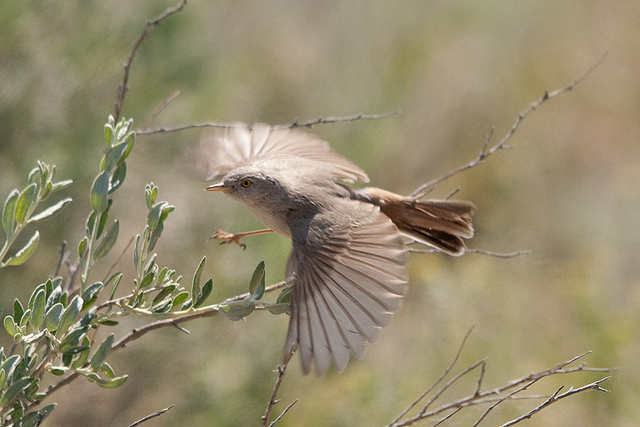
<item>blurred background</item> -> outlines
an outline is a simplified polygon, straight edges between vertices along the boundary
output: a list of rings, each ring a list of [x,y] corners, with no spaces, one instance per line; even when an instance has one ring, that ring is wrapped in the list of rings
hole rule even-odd
[[[574,90],[546,103],[525,120],[509,143],[514,149],[500,151],[482,165],[439,184],[430,196],[444,197],[459,188],[455,197],[476,203],[475,236],[468,246],[498,252],[529,250],[531,255],[505,259],[472,253],[456,259],[439,254],[411,255],[409,295],[402,309],[361,361],[352,361],[344,373],[319,379],[301,376],[296,357],[286,375],[274,413],[300,398],[279,426],[346,426],[385,425],[440,375],[453,358],[469,326],[476,325],[458,364],[461,369],[481,358],[489,358],[484,385],[491,388],[591,350],[585,361],[592,366],[621,368],[604,386],[612,393],[585,392],[556,404],[534,416],[531,426],[634,426],[640,423],[640,113],[640,2],[628,0],[613,3],[591,0],[516,2],[483,0],[407,2],[254,0],[241,2],[190,0],[183,11],[162,22],[145,40],[134,60],[123,114],[141,127],[160,103],[177,89],[181,93],[154,121],[158,127],[212,120],[281,123],[318,117],[403,111],[392,118],[318,126],[312,130],[369,173],[373,184],[402,194],[475,158],[493,125],[495,143],[508,131],[520,112],[544,93],[571,83],[607,52],[607,59]],[[167,1],[4,1],[0,22],[0,200],[14,187],[24,188],[27,175],[38,159],[58,165],[58,179],[73,179],[75,184],[62,195],[74,197],[74,203],[59,215],[40,226],[42,240],[35,256],[24,266],[0,270],[0,303],[7,313],[16,297],[23,300],[54,271],[63,239],[76,248],[90,208],[88,193],[104,147],[103,126],[113,107],[125,60],[147,21],[175,3]],[[258,311],[239,323],[218,317],[186,323],[190,336],[173,329],[155,331],[108,358],[117,373],[131,376],[123,387],[108,391],[80,379],[51,397],[60,405],[44,425],[123,426],[174,403],[176,408],[144,425],[238,426],[258,424],[271,392],[289,318]],[[282,280],[290,243],[285,238],[270,234],[250,239],[246,251],[206,240],[216,227],[232,232],[254,229],[261,225],[240,206],[216,194],[208,194],[181,161],[183,153],[198,144],[200,129],[138,138],[129,162],[127,181],[117,195],[112,213],[121,219],[120,239],[112,252],[93,273],[98,281],[145,224],[144,184],[152,181],[160,187],[159,199],[176,205],[157,248],[159,264],[174,268],[188,280],[204,254],[208,259],[204,275],[215,279],[213,302],[244,292],[254,267],[265,259],[268,284]],[[551,394],[560,386],[582,386],[607,374],[586,373],[543,380],[531,392]],[[486,426],[505,422],[536,405],[534,401],[505,403],[488,418]],[[463,410],[451,425],[470,425],[485,409]],[[132,279],[131,248],[116,267],[126,273],[120,290]],[[474,392],[476,379],[469,378],[448,400]],[[116,331],[119,336],[146,320],[129,317]],[[3,331],[0,345],[10,343]]]

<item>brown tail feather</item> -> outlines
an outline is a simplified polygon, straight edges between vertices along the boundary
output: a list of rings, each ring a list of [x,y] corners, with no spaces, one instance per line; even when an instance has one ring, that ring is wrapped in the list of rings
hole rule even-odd
[[[471,219],[475,207],[472,203],[463,201],[433,200],[420,201],[412,198],[402,196],[376,188],[366,188],[361,191],[367,196],[369,202],[378,205],[383,213],[388,216],[402,233],[420,242],[437,248],[451,255],[458,256],[464,253],[466,247],[463,239],[471,238],[474,232]]]

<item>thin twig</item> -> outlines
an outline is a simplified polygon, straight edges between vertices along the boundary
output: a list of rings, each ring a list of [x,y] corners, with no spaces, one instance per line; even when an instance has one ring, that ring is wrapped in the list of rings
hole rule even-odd
[[[161,410],[147,416],[129,425],[129,427],[134,427],[139,425],[151,419],[159,416],[165,413],[174,407],[176,405],[171,405]]]
[[[269,426],[269,427],[273,427],[289,410],[293,405],[297,403],[299,399],[296,399],[290,403],[282,412]]]
[[[168,104],[180,94],[180,91],[174,91],[171,95],[161,102],[161,104],[157,107],[144,124],[142,128],[145,129],[153,122],[162,111],[166,108]]]
[[[506,144],[516,131],[523,120],[545,102],[562,94],[573,89],[578,84],[594,71],[604,60],[607,54],[605,53],[602,57],[597,60],[585,73],[569,84],[551,92],[545,91],[542,97],[537,100],[521,113],[505,136],[495,145],[489,148],[494,132],[494,128],[491,129],[485,140],[484,146],[476,158],[464,165],[448,173],[419,186],[410,196],[419,198],[423,196],[427,190],[439,183],[457,174],[481,164],[485,159],[501,149],[509,148]]]
[[[122,251],[118,257],[111,265],[107,272],[104,276],[103,283],[105,283],[110,276],[112,272],[115,267],[120,261],[125,254],[129,249],[133,243],[136,237],[132,237],[129,242]]]
[[[152,29],[164,19],[171,15],[180,11],[186,5],[186,0],[182,0],[179,4],[174,7],[167,9],[155,18],[147,22],[145,27],[141,34],[134,44],[132,49],[129,54],[127,61],[124,65],[124,73],[122,82],[119,86],[115,104],[115,112],[114,116],[116,124],[119,120],[128,87],[128,83],[131,65],[137,50]]]
[[[400,111],[395,111],[379,114],[363,114],[361,113],[349,116],[339,117],[320,117],[315,119],[304,121],[295,120],[291,123],[271,126],[277,129],[282,129],[302,127],[312,127],[318,124],[323,124],[354,121],[359,120],[374,120],[394,116],[401,113]],[[204,122],[172,127],[163,127],[152,129],[143,128],[136,131],[136,135],[177,132],[190,129],[205,128],[221,128],[246,127],[247,125],[236,122]]]
[[[519,422],[532,417],[536,413],[559,400],[589,389],[605,392],[609,392],[609,390],[599,387],[601,383],[611,378],[611,375],[576,389],[571,388],[570,390],[562,394],[558,395],[559,390],[550,397],[545,402],[523,415],[502,425],[501,427],[509,427]]]
[[[263,416],[261,417],[263,426],[267,427],[269,421],[269,417],[273,408],[279,401],[277,398],[277,394],[281,385],[283,379],[289,362],[293,353],[293,350],[290,355],[283,361],[282,365],[278,365],[276,370],[277,374],[276,380],[267,407]],[[286,408],[283,412],[271,425],[274,425],[284,414],[297,400],[296,400]]]
[[[530,254],[530,251],[518,251],[506,253],[495,252],[486,250],[478,249],[473,249],[467,248],[464,253],[474,253],[486,255],[499,258],[511,258]],[[420,248],[408,247],[406,251],[413,253],[444,253],[443,251],[435,248]],[[410,242],[420,244],[422,244],[418,242]]]
[[[471,326],[468,330],[463,339],[454,358],[450,364],[439,378],[417,398],[405,409],[394,419],[388,424],[391,425],[397,422],[401,419],[410,411],[429,393],[439,384],[440,384],[453,368],[457,362],[468,339],[475,326]]]
[[[60,246],[60,250],[59,248],[60,255],[53,277],[57,277],[59,274],[60,270],[62,266],[68,258],[68,252],[66,251],[67,241],[63,240],[62,244]]]
[[[475,423],[476,427],[496,407],[506,400],[523,399],[535,399],[546,398],[545,402],[526,414],[512,421],[518,422],[529,417],[562,398],[590,389],[606,391],[598,385],[610,377],[605,378],[576,389],[571,388],[568,392],[560,394],[560,388],[551,397],[538,395],[516,396],[533,384],[548,376],[580,372],[613,372],[617,368],[592,368],[582,364],[568,369],[567,366],[589,354],[591,352],[586,352],[559,364],[550,369],[529,375],[509,382],[505,385],[489,390],[481,391],[482,383],[485,373],[485,366],[484,361],[477,362],[448,381],[425,406],[419,414],[401,421],[408,411],[404,411],[402,415],[394,420],[389,426],[397,427],[412,425],[418,421],[443,414],[449,411],[454,411],[441,419],[438,423],[450,418],[462,408],[490,403],[492,404]],[[446,404],[427,412],[428,407],[451,385],[476,368],[481,365],[481,369],[475,392],[470,395]],[[435,388],[430,387],[430,391]],[[423,394],[420,399],[424,398]]]

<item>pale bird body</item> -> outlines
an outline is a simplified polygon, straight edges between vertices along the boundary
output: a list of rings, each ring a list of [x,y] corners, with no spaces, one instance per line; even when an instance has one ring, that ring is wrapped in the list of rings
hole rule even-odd
[[[374,341],[380,328],[390,322],[392,314],[399,309],[407,284],[407,250],[401,234],[454,255],[463,254],[465,247],[462,238],[472,238],[471,217],[474,205],[460,201],[421,201],[372,187],[357,189],[349,187],[341,182],[369,182],[368,176],[361,169],[333,151],[326,142],[301,130],[275,129],[258,123],[252,127],[241,125],[230,128],[213,140],[206,157],[210,177],[221,176],[223,181],[206,189],[213,191],[222,191],[242,204],[266,226],[292,240],[293,248],[287,264],[286,279],[292,285],[291,316],[283,353],[285,360],[296,347],[300,353],[303,372],[308,373],[314,363],[316,375],[324,375],[332,363],[338,372],[344,370],[351,353],[358,358],[363,358],[365,343]]]

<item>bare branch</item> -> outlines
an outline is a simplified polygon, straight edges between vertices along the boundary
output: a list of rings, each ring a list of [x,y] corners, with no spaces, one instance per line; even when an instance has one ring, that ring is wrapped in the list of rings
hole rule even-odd
[[[129,427],[134,427],[139,425],[151,419],[159,416],[165,413],[174,407],[176,405],[170,405],[170,406],[163,409],[147,416],[129,425]]]
[[[289,362],[295,350],[292,350],[288,357],[283,361],[283,364],[278,366],[275,372],[278,373],[271,396],[264,414],[261,418],[264,427],[267,427],[269,421],[269,417],[273,408],[279,401],[277,398],[277,394],[281,385],[284,376]],[[269,424],[269,426],[275,425],[282,417],[297,401],[297,399],[286,407],[284,411],[276,418],[273,423]]]
[[[360,113],[352,116],[336,117],[320,117],[312,120],[302,121],[294,120],[292,123],[272,126],[273,128],[280,129],[303,127],[313,127],[314,125],[362,120],[374,120],[394,116],[401,113],[400,111],[394,111],[385,113],[372,115]],[[172,127],[163,127],[152,129],[143,128],[136,131],[136,135],[177,132],[190,129],[205,128],[221,128],[244,127],[247,125],[236,122],[204,122]]]
[[[607,54],[605,53],[602,57],[597,60],[585,73],[569,84],[551,92],[545,91],[541,98],[532,103],[528,108],[521,113],[519,115],[509,131],[505,135],[496,145],[489,147],[494,133],[495,128],[492,128],[487,136],[483,147],[477,157],[468,163],[448,173],[419,186],[415,191],[411,193],[410,197],[423,197],[426,191],[437,184],[457,174],[483,163],[485,159],[501,149],[509,148],[506,144],[516,131],[523,120],[545,102],[562,94],[573,89],[578,84],[596,69],[604,60]]]
[[[486,255],[499,258],[511,258],[530,254],[530,251],[525,250],[506,253],[502,253],[479,249],[473,249],[467,248],[464,253],[474,253]],[[433,248],[418,248],[408,247],[406,251],[413,253],[445,253],[439,249]],[[422,243],[418,242],[411,242],[411,244],[416,243],[422,245]]]
[[[576,389],[572,389],[560,395],[560,388],[551,396],[530,395],[524,396],[516,396],[533,384],[546,377],[554,375],[581,372],[611,372],[617,368],[592,368],[583,364],[573,367],[567,368],[568,365],[584,357],[591,352],[586,352],[561,363],[547,370],[536,373],[511,381],[504,385],[490,390],[482,391],[482,385],[485,374],[486,362],[482,359],[456,375],[440,388],[417,415],[401,420],[421,400],[437,386],[451,370],[453,363],[449,366],[443,375],[424,393],[388,425],[395,427],[412,425],[418,421],[437,416],[447,414],[436,423],[437,426],[466,407],[484,404],[492,404],[473,425],[478,426],[493,409],[506,400],[523,399],[545,399],[545,401],[532,410],[506,424],[511,425],[528,418],[553,403],[563,398],[591,389],[602,391],[607,391],[598,385],[610,377],[607,377]],[[448,403],[429,411],[427,410],[439,396],[452,385],[479,366],[481,368],[474,393],[470,395]]]
[[[167,9],[155,18],[147,22],[146,26],[139,37],[134,44],[126,63],[124,65],[124,72],[123,79],[119,87],[115,105],[114,121],[118,123],[128,87],[128,83],[131,65],[137,50],[144,40],[154,27],[167,17],[180,11],[186,4],[186,0],[182,0],[179,4],[172,8]]]
[[[299,399],[296,399],[288,405],[283,411],[269,426],[269,427],[273,427],[288,411],[293,405],[297,403]]]
[[[543,403],[525,414],[500,426],[503,427],[509,427],[519,422],[532,417],[536,413],[561,399],[583,391],[591,389],[604,392],[609,392],[609,390],[600,387],[599,384],[611,378],[611,375],[576,389],[571,389],[563,394],[557,395],[561,389],[559,389]]]
[[[144,124],[142,128],[147,128],[157,117],[167,106],[168,104],[180,94],[180,91],[174,91],[171,95],[161,102],[159,106],[155,109],[151,115]]]
[[[436,387],[440,384],[453,368],[457,362],[468,339],[475,326],[471,326],[466,333],[454,358],[450,364],[439,378],[416,399],[404,410],[394,419],[388,424],[391,425],[397,422],[401,419],[410,411],[429,393]]]

